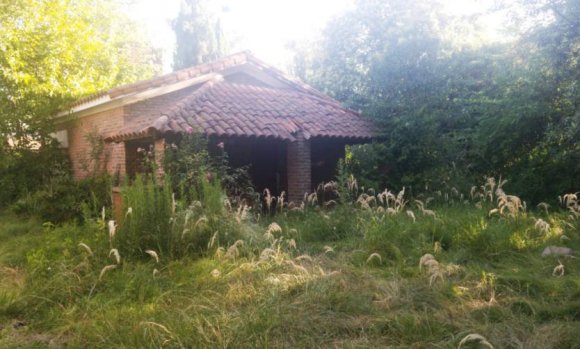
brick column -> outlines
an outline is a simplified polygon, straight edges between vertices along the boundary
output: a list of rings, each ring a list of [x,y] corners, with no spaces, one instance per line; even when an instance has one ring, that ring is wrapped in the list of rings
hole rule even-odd
[[[121,182],[126,174],[126,158],[125,145],[122,141],[121,143],[109,143],[104,146],[109,152],[109,158],[105,159],[107,172],[108,173],[113,176]]]
[[[300,203],[303,199],[305,193],[311,191],[311,142],[305,139],[302,133],[300,131],[296,136],[296,141],[288,143],[287,150],[287,167],[288,193],[288,201],[292,201],[295,203]]]
[[[165,174],[163,166],[165,151],[165,138],[154,139],[154,152],[156,167],[155,171],[155,175],[159,183],[161,183],[163,179]]]

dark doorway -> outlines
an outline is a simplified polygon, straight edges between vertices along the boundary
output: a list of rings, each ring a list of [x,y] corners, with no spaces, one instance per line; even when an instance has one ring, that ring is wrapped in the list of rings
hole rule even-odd
[[[311,141],[311,174],[312,184],[315,188],[322,182],[327,182],[335,179],[338,160],[344,157],[345,153],[345,145],[344,141],[330,138],[313,138]]]
[[[285,141],[270,139],[242,138],[231,138],[222,140],[224,148],[228,155],[230,165],[233,167],[249,166],[249,172],[256,190],[261,193],[267,188],[270,190],[271,194],[277,196],[283,191],[287,191],[287,176],[286,165],[287,149]]]
[[[152,140],[146,140],[141,139],[137,140],[125,141],[125,146],[126,172],[130,180],[134,180],[137,174],[145,174],[152,171],[151,162],[154,161],[154,146]]]

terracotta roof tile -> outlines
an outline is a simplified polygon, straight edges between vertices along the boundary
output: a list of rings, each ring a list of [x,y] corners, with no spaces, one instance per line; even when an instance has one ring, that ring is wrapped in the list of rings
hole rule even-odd
[[[373,137],[373,128],[370,122],[358,114],[342,107],[335,101],[328,97],[322,98],[313,93],[289,89],[278,89],[226,82],[211,81],[193,92],[178,103],[167,107],[158,120],[148,125],[136,122],[130,123],[116,135],[108,138],[111,140],[121,140],[130,135],[155,132],[164,133],[169,132],[180,133],[191,127],[208,135],[217,135],[257,137],[269,137],[293,141],[297,132],[302,131],[306,137],[334,137],[356,139],[368,139]]]

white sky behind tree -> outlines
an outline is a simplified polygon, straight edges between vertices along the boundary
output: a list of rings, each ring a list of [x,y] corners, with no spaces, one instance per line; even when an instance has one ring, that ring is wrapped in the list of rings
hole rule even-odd
[[[300,44],[317,38],[331,18],[338,16],[355,6],[352,0],[212,0],[213,11],[220,13],[226,38],[230,41],[231,52],[249,50],[260,59],[283,70],[287,71],[292,62],[293,53],[290,47],[293,44]],[[134,0],[128,7],[128,13],[131,18],[141,25],[154,46],[163,50],[164,72],[170,72],[175,44],[175,38],[170,22],[178,13],[181,0]],[[493,6],[494,0],[439,0],[450,15],[469,15],[479,13]],[[498,41],[506,38],[500,31],[501,15],[482,17],[477,33],[458,40]]]

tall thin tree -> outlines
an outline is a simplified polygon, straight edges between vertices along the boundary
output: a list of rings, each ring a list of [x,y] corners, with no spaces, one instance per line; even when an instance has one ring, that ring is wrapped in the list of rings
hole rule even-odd
[[[176,49],[174,55],[173,69],[176,70],[213,60],[223,55],[226,51],[226,47],[223,32],[219,18],[216,14],[211,12],[209,6],[209,1],[205,0],[182,0],[179,15],[172,21],[172,26],[176,36]]]

